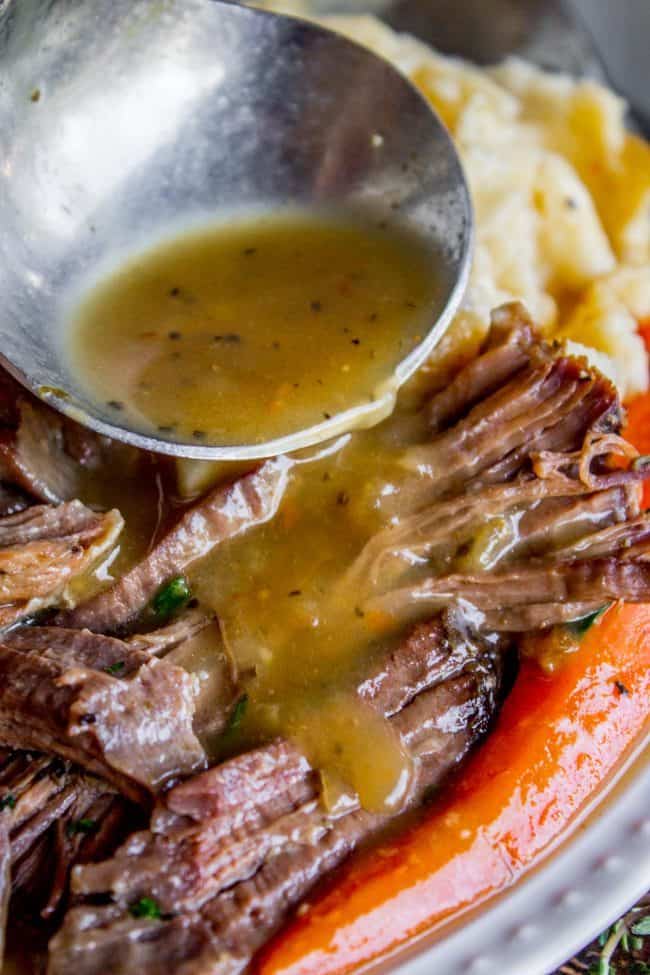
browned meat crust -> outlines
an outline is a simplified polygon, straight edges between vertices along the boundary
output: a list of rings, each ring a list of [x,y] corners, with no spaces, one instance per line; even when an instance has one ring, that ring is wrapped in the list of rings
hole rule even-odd
[[[0,757],[0,800],[9,838],[14,906],[21,916],[50,918],[57,912],[66,897],[70,870],[75,863],[84,863],[110,854],[141,818],[141,813],[104,781],[88,775],[66,762],[41,755],[5,750]]]

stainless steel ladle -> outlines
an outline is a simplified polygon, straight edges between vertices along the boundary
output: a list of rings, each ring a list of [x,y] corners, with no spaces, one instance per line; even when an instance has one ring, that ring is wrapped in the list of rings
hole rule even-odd
[[[398,385],[419,366],[442,335],[460,301],[468,273],[472,220],[469,196],[458,157],[441,122],[411,84],[382,59],[338,35],[307,21],[210,0],[9,0],[0,10],[0,357],[7,369],[41,398],[97,431],[148,449],[179,456],[241,460],[264,456],[323,441],[353,423],[371,422],[369,403],[359,405],[355,416],[340,415],[301,433],[263,444],[229,446],[178,442],[120,425],[104,403],[93,401],[68,366],[63,339],[71,306],[87,284],[122,255],[187,228],[251,210],[317,206],[395,217],[431,244],[440,281],[437,300],[430,310],[431,331],[397,368]]]

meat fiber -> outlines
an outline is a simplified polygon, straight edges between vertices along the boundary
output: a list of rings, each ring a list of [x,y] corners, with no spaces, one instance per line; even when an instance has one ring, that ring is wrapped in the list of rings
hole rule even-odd
[[[141,812],[117,793],[108,783],[85,773],[68,762],[42,755],[5,749],[0,758],[0,801],[9,839],[14,907],[23,917],[48,919],[55,915],[67,896],[69,873],[74,863],[85,863],[111,854],[125,836],[142,818]]]
[[[43,609],[65,601],[71,582],[88,571],[113,548],[124,523],[117,510],[104,513],[95,512],[76,500],[59,505],[37,505],[0,519],[0,627],[4,627]]]

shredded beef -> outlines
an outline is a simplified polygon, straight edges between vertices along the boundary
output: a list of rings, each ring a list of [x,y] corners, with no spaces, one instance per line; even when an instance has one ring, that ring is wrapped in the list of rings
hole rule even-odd
[[[88,775],[66,762],[37,754],[6,750],[0,761],[0,802],[4,805],[9,834],[14,905],[23,917],[48,919],[55,915],[66,899],[70,870],[75,863],[85,863],[111,854],[132,828],[141,820],[141,813],[104,781]]]
[[[116,632],[125,627],[145,607],[156,592],[164,583],[207,554],[219,543],[271,518],[275,513],[284,493],[291,464],[285,457],[264,462],[255,472],[226,485],[220,485],[183,514],[178,524],[167,533],[146,558],[106,591],[61,617],[62,624],[73,627],[88,627],[96,632]]]
[[[196,693],[200,641],[216,622],[191,612],[162,631],[122,639],[97,634],[130,632],[157,589],[222,541],[274,516],[286,487],[291,461],[275,459],[229,485],[220,485],[185,513],[144,560],[106,591],[56,619],[57,628],[27,628],[8,634],[0,645],[0,744],[41,750],[48,758],[7,753],[0,764],[0,790],[6,777],[18,793],[10,833],[14,888],[50,916],[70,901],[61,927],[50,944],[49,975],[234,975],[244,970],[254,954],[319,880],[388,823],[393,813],[366,810],[352,791],[334,810],[328,808],[321,774],[293,741],[275,740],[206,770],[198,737],[223,731],[227,707],[220,704],[212,720]],[[593,613],[614,598],[650,601],[650,515],[641,511],[641,483],[650,476],[650,465],[619,436],[623,414],[614,386],[586,362],[540,341],[519,305],[498,310],[481,352],[424,406],[416,425],[423,442],[404,451],[405,482],[381,499],[388,527],[372,538],[340,584],[358,594],[358,606],[414,628],[364,674],[356,689],[360,708],[371,708],[384,718],[408,760],[403,809],[412,808],[457,765],[486,731],[497,708],[503,663],[513,633],[545,628]],[[47,509],[48,530],[28,511],[0,521],[0,545],[10,552],[60,539],[69,508]],[[143,803],[148,824],[115,846],[126,803],[113,789]],[[237,693],[234,667],[225,653],[216,679],[230,707]],[[64,825],[87,817],[106,825],[105,835],[78,837]],[[76,768],[57,776],[53,753],[105,778],[101,782]]]
[[[148,831],[134,834],[110,860],[74,869],[72,885],[76,897],[88,903],[70,909],[62,929],[51,944],[50,974],[78,973],[121,972],[157,973],[164,953],[185,973],[238,972],[317,880],[343,860],[357,845],[388,822],[388,814],[366,811],[356,804],[334,819],[321,802],[319,777],[295,745],[281,740],[227,762],[171,789],[158,803]],[[417,804],[426,789],[438,783],[485,731],[495,708],[498,673],[493,650],[450,621],[437,620],[417,628],[399,649],[389,654],[359,686],[359,697],[388,718],[409,752],[414,769],[407,805]],[[144,925],[129,915],[142,898],[151,898],[163,917]],[[107,895],[111,903],[105,907],[92,906]]]
[[[341,584],[358,588],[362,607],[392,616],[395,626],[430,616],[446,606],[463,605],[482,615],[483,629],[506,632],[549,627],[580,616],[615,599],[650,601],[650,518],[640,511],[640,483],[650,478],[650,467],[618,433],[623,414],[614,387],[583,360],[564,356],[539,341],[529,344],[527,324],[516,307],[496,313],[497,340],[427,406],[428,415],[454,419],[453,426],[439,430],[428,444],[408,450],[406,463],[419,471],[404,487],[407,514],[371,539]],[[516,352],[511,379],[496,391],[479,381],[482,366],[489,371],[494,355],[512,347]]]
[[[86,507],[79,501],[71,501],[58,506],[48,505],[34,506],[0,519],[0,628],[65,600],[70,582],[87,571],[112,548],[122,528],[123,522],[119,512],[98,513]]]
[[[4,809],[0,814],[0,971],[3,963],[5,937],[11,884],[10,873],[10,859],[8,811]]]
[[[4,371],[0,369],[0,481],[7,485],[7,490],[18,490],[28,497],[43,502],[57,503],[80,497],[83,469],[93,469],[109,462],[119,462],[121,468],[138,462],[138,454],[134,449],[99,436],[52,409],[32,395]]]
[[[475,357],[460,370],[438,395],[427,404],[424,411],[430,433],[436,433],[453,424],[480,400],[496,391],[529,363],[531,348],[535,340],[535,331],[522,308],[515,313],[505,308],[495,312],[491,329],[481,355]]]
[[[126,795],[140,801],[159,790],[170,779],[190,773],[205,764],[204,752],[192,729],[195,687],[192,677],[182,668],[137,649],[119,640],[82,631],[43,627],[28,627],[8,635],[0,646],[0,743],[14,747],[34,749],[66,758],[112,781]]]
[[[148,632],[135,634],[127,638],[125,642],[132,648],[144,651],[157,656],[163,654],[167,655],[178,647],[190,641],[207,627],[213,624],[214,620],[197,609],[191,609],[174,619],[168,624]]]

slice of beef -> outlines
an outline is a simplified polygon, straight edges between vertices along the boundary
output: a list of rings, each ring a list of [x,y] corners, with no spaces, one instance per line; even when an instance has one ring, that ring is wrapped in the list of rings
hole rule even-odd
[[[166,625],[148,632],[134,634],[126,639],[129,646],[156,655],[166,655],[171,651],[193,639],[214,622],[214,618],[205,614],[199,609],[194,608],[188,610],[178,617],[172,620]]]
[[[37,403],[21,391],[13,394],[13,416],[8,425],[4,425],[0,431],[0,477],[5,481],[20,488],[28,494],[41,501],[55,503],[72,499],[79,494],[79,477],[77,464],[65,451],[63,418]]]
[[[582,448],[587,430],[604,433],[621,428],[622,414],[616,391],[611,382],[589,366],[585,359],[562,355],[560,350],[549,346],[535,335],[530,322],[520,306],[515,303],[494,311],[491,331],[482,353],[465,366],[423,409],[428,437],[425,443],[407,449],[402,463],[413,475],[399,489],[379,502],[389,518],[402,518],[435,501],[507,482],[530,472],[531,454],[550,451],[567,453]]]
[[[85,470],[93,470],[108,464],[119,464],[121,470],[138,464],[143,454],[128,446],[98,435],[49,407],[30,393],[7,373],[0,368],[0,480],[11,489],[17,489],[29,498],[44,502],[57,503],[81,497]]]
[[[95,512],[78,501],[72,501],[58,506],[49,505],[35,506],[0,519],[0,627],[4,627],[22,618],[66,600],[70,583],[91,569],[114,545],[124,524],[120,515],[116,510],[103,513]]]
[[[461,556],[464,564],[473,559],[487,570],[499,564],[579,543],[602,528],[621,525],[621,530],[639,514],[640,499],[636,472],[620,469],[616,475],[617,482],[597,493],[588,485],[557,475],[542,479],[532,477],[458,496],[430,506],[377,533],[367,544],[361,554],[342,580],[341,587],[354,586],[359,593],[374,594],[387,588],[411,569],[426,566],[427,572],[445,573]]]
[[[13,747],[33,749],[66,758],[110,780],[126,795],[143,802],[171,779],[191,773],[205,764],[204,752],[192,729],[196,683],[184,669],[111,637],[55,627],[27,627],[7,635],[0,647],[0,743]]]
[[[215,617],[206,615],[199,609],[191,609],[166,626],[150,632],[136,634],[126,639],[129,646],[157,655],[164,654],[167,661],[187,671],[194,676],[197,687],[195,696],[194,729],[198,738],[209,751],[211,742],[218,738],[228,723],[233,705],[240,693],[237,667],[224,641],[219,623]]]
[[[319,777],[296,746],[282,740],[231,760],[177,786],[160,799],[148,831],[133,835],[109,861],[75,869],[72,884],[81,904],[68,911],[63,927],[51,944],[49,975],[136,971],[145,975],[162,972],[163,960],[173,959],[174,970],[189,975],[209,972],[232,973],[242,971],[253,954],[278,927],[291,909],[324,874],[337,865],[361,842],[386,824],[389,815],[365,810],[352,803],[347,813],[334,818],[322,804]],[[408,750],[415,769],[406,805],[414,805],[456,765],[486,729],[495,708],[498,672],[493,651],[466,630],[459,632],[451,622],[439,619],[420,627],[376,667],[359,686],[359,698],[388,718]],[[153,904],[162,917],[144,922],[134,916]],[[108,897],[109,905],[95,906]]]
[[[506,571],[465,576],[454,575],[432,579],[413,587],[394,591],[383,597],[369,600],[368,607],[389,615],[401,623],[424,617],[448,605],[469,604],[482,613],[489,614],[489,627],[499,631],[513,629],[509,611],[528,606],[545,606],[544,618],[538,620],[537,627],[549,627],[567,620],[566,605],[603,606],[614,600],[645,603],[650,602],[650,561],[624,560],[615,557],[561,562],[555,565],[531,564]],[[646,549],[646,558],[650,557],[650,542]]]
[[[535,341],[534,327],[524,307],[518,303],[498,309],[493,315],[492,326],[481,354],[475,357],[461,369],[445,387],[424,408],[428,429],[434,434],[458,421],[478,402],[495,392],[521,370],[530,363],[530,351]]]
[[[197,560],[204,557],[218,544],[272,518],[278,508],[287,484],[291,461],[286,458],[278,458],[266,462],[253,472],[225,485],[220,485],[183,514],[178,524],[167,533],[146,558],[106,591],[67,614],[62,614],[60,623],[74,627],[88,627],[96,632],[117,632],[124,629],[146,606],[162,585]]]
[[[9,828],[14,907],[23,918],[51,918],[66,899],[70,870],[75,863],[85,863],[111,854],[129,831],[142,820],[141,811],[121,796],[106,782],[89,775],[67,762],[31,753],[6,751],[0,762],[0,803],[4,808]]]
[[[410,448],[405,455],[405,464],[419,475],[420,483],[413,481],[408,505],[413,508],[436,498],[458,493],[469,485],[505,482],[525,466],[530,453],[550,447],[548,437],[552,433],[554,449],[573,450],[582,445],[586,430],[609,417],[617,402],[616,392],[610,381],[588,369],[583,361],[567,356],[532,365],[485,400],[476,404],[465,418],[438,435],[427,445]]]

